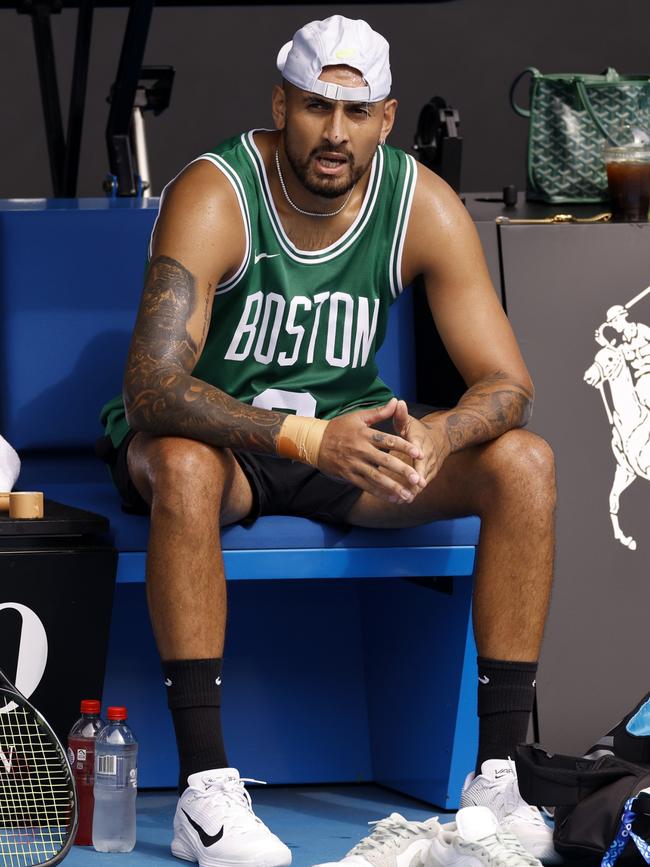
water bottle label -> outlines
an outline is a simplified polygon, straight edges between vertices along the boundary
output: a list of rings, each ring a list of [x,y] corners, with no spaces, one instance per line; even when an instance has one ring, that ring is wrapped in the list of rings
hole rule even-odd
[[[100,755],[95,757],[97,762],[96,771],[97,774],[104,775],[116,776],[117,772],[117,757],[114,755]]]
[[[129,787],[137,788],[137,768],[132,768],[129,772]]]

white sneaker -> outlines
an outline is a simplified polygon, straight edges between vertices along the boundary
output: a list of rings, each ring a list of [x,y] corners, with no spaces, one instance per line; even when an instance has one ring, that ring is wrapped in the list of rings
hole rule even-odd
[[[201,867],[285,867],[291,864],[291,852],[253,812],[250,795],[244,786],[244,782],[259,782],[240,778],[238,770],[226,768],[189,775],[187,788],[180,797],[174,819],[174,836],[171,846],[172,854],[179,858],[199,863]]]
[[[538,808],[525,802],[519,792],[515,764],[509,760],[488,760],[481,765],[481,775],[469,774],[465,781],[461,798],[461,808],[479,805],[488,807],[495,816],[502,829],[514,835],[520,842],[526,851],[547,864],[553,864],[561,860],[554,848],[552,830],[546,823]]]
[[[422,867],[542,867],[541,862],[529,853],[525,851],[516,837],[501,828],[495,816],[486,806],[474,806],[460,809],[456,817],[456,822],[442,825],[440,832],[431,842]]]
[[[362,840],[340,861],[320,864],[314,867],[334,867],[334,865],[346,865],[346,867],[421,867],[425,855],[433,838],[439,833],[440,825],[436,817],[422,822],[408,821],[398,813],[394,812],[388,817],[379,821],[368,823],[374,827],[370,835]]]

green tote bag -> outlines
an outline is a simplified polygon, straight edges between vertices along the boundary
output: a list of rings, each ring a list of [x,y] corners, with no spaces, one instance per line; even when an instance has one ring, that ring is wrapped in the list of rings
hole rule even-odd
[[[607,180],[602,150],[606,144],[622,144],[625,126],[635,126],[650,133],[650,77],[638,75],[623,76],[610,68],[600,75],[562,73],[544,74],[534,67],[528,67],[514,80],[510,93],[511,106],[518,115],[529,119],[529,130],[527,156],[527,198],[552,203],[572,202],[579,203],[607,201]],[[526,75],[530,75],[530,109],[518,105],[515,98],[515,88]]]

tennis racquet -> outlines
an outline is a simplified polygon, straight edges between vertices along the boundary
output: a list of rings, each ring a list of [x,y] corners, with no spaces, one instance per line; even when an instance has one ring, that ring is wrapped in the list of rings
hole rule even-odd
[[[68,852],[74,840],[78,822],[77,799],[73,776],[64,750],[52,729],[43,717],[14,686],[0,669],[0,867],[32,867],[58,864]]]

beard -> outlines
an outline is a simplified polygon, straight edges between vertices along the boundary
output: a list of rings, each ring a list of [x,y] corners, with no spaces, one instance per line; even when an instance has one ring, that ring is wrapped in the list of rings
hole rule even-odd
[[[362,166],[357,166],[354,155],[342,149],[324,145],[314,149],[303,161],[292,150],[285,137],[285,152],[289,163],[296,177],[307,191],[315,195],[329,199],[338,198],[349,193],[358,181],[366,172],[370,164],[371,160]],[[339,154],[346,157],[348,170],[346,175],[339,178],[327,177],[318,177],[312,167],[312,162],[319,154],[328,152]]]

